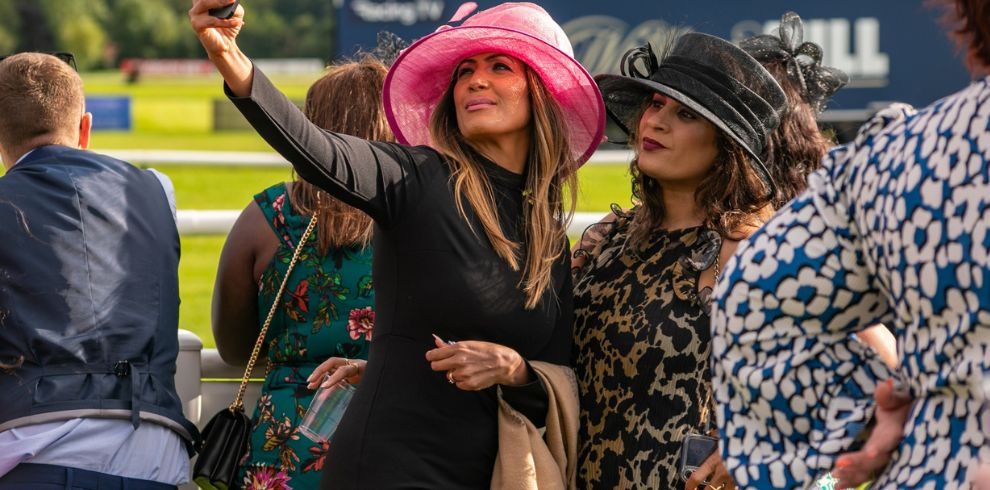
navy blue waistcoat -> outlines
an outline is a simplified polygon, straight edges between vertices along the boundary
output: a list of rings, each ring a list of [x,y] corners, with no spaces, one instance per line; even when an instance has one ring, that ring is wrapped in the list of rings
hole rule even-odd
[[[198,438],[197,428],[184,417],[174,382],[177,352],[179,236],[162,185],[152,173],[106,156],[61,146],[38,147],[0,179],[0,317],[0,424],[0,431],[23,425],[80,417],[129,418],[136,426],[144,419],[175,430],[190,443]]]

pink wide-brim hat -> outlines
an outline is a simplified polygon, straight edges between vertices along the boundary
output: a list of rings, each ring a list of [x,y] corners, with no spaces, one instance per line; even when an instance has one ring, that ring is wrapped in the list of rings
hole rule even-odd
[[[573,160],[577,166],[587,161],[601,142],[604,129],[604,104],[597,85],[592,77],[574,57],[570,42],[563,30],[543,8],[531,3],[504,3],[462,19],[475,8],[473,4],[463,4],[451,20],[452,26],[443,26],[406,48],[394,62],[384,82],[383,97],[385,113],[397,141],[409,145],[431,145],[429,122],[434,109],[453,79],[453,71],[462,60],[481,53],[494,52],[510,55],[522,61],[537,74],[550,94],[562,109]]]

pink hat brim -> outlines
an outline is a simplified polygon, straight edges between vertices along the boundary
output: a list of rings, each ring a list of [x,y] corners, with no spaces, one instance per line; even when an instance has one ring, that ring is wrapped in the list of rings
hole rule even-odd
[[[492,52],[508,54],[524,62],[537,73],[550,94],[562,108],[574,161],[579,166],[588,160],[601,142],[604,131],[604,104],[596,83],[584,67],[568,54],[535,37],[520,31],[490,26],[460,26],[437,31],[421,39],[404,50],[393,64],[384,82],[383,100],[386,117],[398,142],[409,145],[430,145],[429,123],[433,110],[451,81],[454,68],[464,59],[481,53]]]

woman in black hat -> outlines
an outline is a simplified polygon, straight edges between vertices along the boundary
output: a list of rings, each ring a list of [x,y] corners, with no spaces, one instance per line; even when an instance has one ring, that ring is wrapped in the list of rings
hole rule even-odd
[[[578,478],[584,488],[694,488],[706,481],[715,487],[731,488],[734,484],[714,454],[696,472],[681,467],[680,455],[687,434],[711,435],[713,426],[709,321],[710,295],[719,273],[738,243],[766,220],[776,187],[761,157],[769,134],[776,126],[787,99],[774,78],[750,55],[722,39],[699,33],[681,35],[667,55],[658,58],[650,45],[630,50],[621,61],[623,75],[596,76],[611,120],[626,134],[637,156],[632,162],[634,208],[628,211],[617,210],[598,227],[600,238],[583,241],[575,259],[575,302],[576,368],[582,400]]]

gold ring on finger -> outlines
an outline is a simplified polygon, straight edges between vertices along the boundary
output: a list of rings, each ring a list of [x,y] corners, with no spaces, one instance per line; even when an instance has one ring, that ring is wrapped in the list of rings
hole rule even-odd
[[[452,371],[448,371],[446,377],[448,381],[450,384],[454,384],[456,383],[453,377],[453,373]]]

